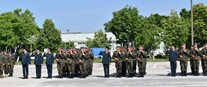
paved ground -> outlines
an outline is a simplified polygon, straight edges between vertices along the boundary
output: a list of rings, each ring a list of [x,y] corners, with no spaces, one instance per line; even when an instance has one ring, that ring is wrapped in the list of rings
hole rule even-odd
[[[35,70],[34,65],[30,65],[30,72],[29,79],[25,80],[20,78],[22,77],[22,73],[21,65],[16,65],[15,68],[14,77],[4,78],[5,79],[0,79],[0,86],[3,87],[127,87],[131,86],[148,87],[206,87],[207,85],[207,77],[201,75],[199,76],[195,76],[189,75],[186,77],[176,76],[178,77],[172,77],[168,76],[169,72],[170,72],[169,63],[167,62],[149,62],[147,66],[147,75],[143,78],[136,78],[138,77],[130,78],[123,77],[121,78],[117,78],[113,77],[107,78],[103,78],[103,69],[101,64],[99,63],[94,64],[94,68],[93,75],[88,77],[85,79],[76,78],[72,79],[65,78],[61,79],[58,78],[48,79],[45,78],[47,74],[46,73],[46,68],[44,64],[42,73],[43,77],[42,79],[35,79]],[[111,64],[111,68],[110,66],[111,72],[109,73],[113,74],[115,73],[115,69],[114,64]],[[54,65],[53,76],[57,75],[56,65]],[[180,72],[179,68],[179,64],[177,70],[178,74]],[[201,70],[200,68],[200,72],[201,74]]]

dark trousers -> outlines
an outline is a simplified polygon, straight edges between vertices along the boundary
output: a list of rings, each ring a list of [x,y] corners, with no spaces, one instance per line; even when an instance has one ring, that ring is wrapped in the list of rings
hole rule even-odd
[[[48,78],[52,78],[52,65],[46,65],[47,67]]]
[[[26,78],[28,78],[29,72],[29,68],[28,70],[29,65],[27,64],[22,64],[23,73],[23,77]]]
[[[126,61],[123,61],[122,64],[121,76],[125,76],[126,74],[127,66],[125,65],[127,65]]]
[[[109,77],[109,66],[111,65],[107,64],[103,64],[104,72],[105,77]]]
[[[176,62],[170,62],[171,70],[171,74],[172,76],[176,76],[176,72],[177,64]]]
[[[39,65],[35,65],[36,67],[36,78],[41,78],[41,67],[43,66]]]

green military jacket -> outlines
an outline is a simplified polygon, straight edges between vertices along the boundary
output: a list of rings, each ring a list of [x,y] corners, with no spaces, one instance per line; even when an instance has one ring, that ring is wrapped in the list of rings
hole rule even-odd
[[[200,51],[198,51],[194,49],[193,48],[190,52],[191,58],[191,60],[199,60],[200,59],[200,55],[201,55]],[[192,55],[196,56],[193,58]]]
[[[57,60],[58,59],[57,63],[61,63],[63,61],[63,57],[64,57],[63,53],[57,53],[56,56]]]
[[[128,62],[132,62],[137,60],[137,54],[133,51],[132,53],[128,52],[126,53],[128,60],[129,58]]]
[[[125,61],[126,55],[124,52],[118,53],[116,50],[113,54],[113,58],[112,56],[113,59],[118,58],[118,61],[114,61],[117,62]]]
[[[147,52],[145,50],[143,53],[139,51],[137,51],[137,58],[140,58],[140,61],[137,62],[146,62],[147,56]]]
[[[180,49],[179,52],[178,51],[180,61],[187,61],[190,54],[189,50],[186,49],[186,53],[183,49]],[[181,56],[183,57],[180,57]]]
[[[4,64],[5,58],[3,54],[0,54],[0,64]]]
[[[206,56],[204,58],[202,55],[203,60],[207,60],[207,48],[206,50],[205,48],[201,50],[201,54],[204,55]]]

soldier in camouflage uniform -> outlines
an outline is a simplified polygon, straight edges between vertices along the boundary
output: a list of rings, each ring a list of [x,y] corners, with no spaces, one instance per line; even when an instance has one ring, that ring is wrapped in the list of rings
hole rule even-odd
[[[92,75],[93,67],[93,62],[94,56],[91,50],[89,49],[87,49],[90,56],[89,59],[89,73],[87,74]]]
[[[69,74],[69,78],[73,78],[75,73],[75,57],[73,55],[73,50],[71,49],[69,49],[69,51],[67,55],[67,59],[68,63],[67,65]]]
[[[193,48],[190,52],[191,58],[190,60],[192,61],[191,63],[192,65],[191,64],[192,73],[193,75],[198,76],[199,74],[199,64],[200,56],[200,52],[197,46],[197,42],[196,44],[194,44]]]
[[[121,49],[122,48],[118,47],[115,49],[118,50],[113,53],[113,57],[111,57],[115,60],[115,64],[117,75],[116,77],[120,78],[121,77],[122,67],[122,62],[124,58],[125,60],[125,56],[122,54]]]
[[[0,52],[0,78],[3,78],[4,65],[4,57],[3,52]]]
[[[181,75],[183,76],[187,76],[187,70],[188,60],[189,52],[187,48],[186,50],[186,45],[185,42],[182,46],[182,49],[180,49],[178,55],[179,53],[179,57],[181,69]]]
[[[7,52],[4,52],[4,59],[5,57],[4,64],[4,71],[5,77],[8,77],[9,73],[9,65],[10,61],[9,56]]]
[[[130,48],[129,46],[126,59],[127,65],[128,77],[133,77],[133,72],[134,74],[133,67],[133,62],[137,57],[136,58],[136,54],[131,46]]]
[[[79,58],[81,58],[81,57],[80,53],[78,49],[74,49],[73,52],[74,53],[73,56],[75,60],[75,76],[78,76],[79,74],[80,69],[79,66]]]
[[[127,72],[126,73],[127,69],[127,64],[126,60],[127,54],[127,49],[123,47],[122,46],[121,52],[124,57],[122,61],[122,69],[121,76],[126,76]]]
[[[90,65],[90,54],[86,48],[84,48],[84,53],[83,51],[82,55],[84,59],[84,65],[86,72],[86,76],[88,76],[90,71],[89,69]]]
[[[68,65],[67,67],[68,63],[67,57],[68,55],[67,50],[64,50],[63,53],[61,65],[61,69],[63,73],[63,77],[67,76],[69,74],[68,69]]]
[[[62,78],[63,76],[63,72],[61,64],[63,60],[63,53],[61,48],[58,48],[58,53],[56,55],[57,68],[59,77]]]
[[[203,75],[206,76],[207,76],[207,42],[204,46],[204,47],[201,52],[203,63]]]
[[[84,49],[81,49],[81,52],[76,54],[76,58],[77,57],[80,70],[81,77],[80,75],[81,78],[85,78],[86,76],[86,68],[84,58],[83,54],[84,56],[85,54]]]
[[[16,54],[11,54],[9,51],[8,55],[9,61],[9,76],[12,77],[13,75],[13,68],[14,70],[15,60]]]
[[[146,58],[148,57],[146,51],[145,53],[144,48],[145,47],[141,46],[139,47],[139,51],[137,51],[138,63],[139,73],[139,77],[144,77],[144,76],[146,73],[146,69],[147,59]]]

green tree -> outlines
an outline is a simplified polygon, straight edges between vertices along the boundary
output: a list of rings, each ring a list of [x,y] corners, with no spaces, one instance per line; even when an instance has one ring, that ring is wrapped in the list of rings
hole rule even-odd
[[[103,33],[103,31],[101,29],[97,32],[95,32],[94,39],[88,38],[87,39],[86,46],[90,48],[96,47],[99,48],[105,48],[103,47],[109,46],[109,40],[107,39],[107,35]]]
[[[179,16],[176,11],[171,11],[171,12],[170,16],[166,19],[165,18],[162,22],[163,26],[162,24],[163,28],[163,40],[166,45],[170,45],[173,44],[179,46],[184,42],[186,42],[188,40],[189,32],[189,25],[187,21]]]
[[[39,49],[50,48],[54,50],[55,50],[61,45],[62,41],[61,37],[60,32],[56,27],[55,29],[55,25],[51,19],[46,19],[43,25],[43,28],[40,32],[40,34],[37,39],[37,46]]]
[[[141,29],[143,23],[144,17],[139,15],[138,16],[138,12],[137,8],[128,6],[126,6],[126,7],[116,12],[113,12],[113,17],[109,22],[104,24],[105,26],[105,30],[108,32],[112,32],[116,37],[118,41],[118,43],[123,43],[127,45],[128,45],[128,41],[129,42],[133,43],[136,37],[138,32],[139,32],[139,29]]]

